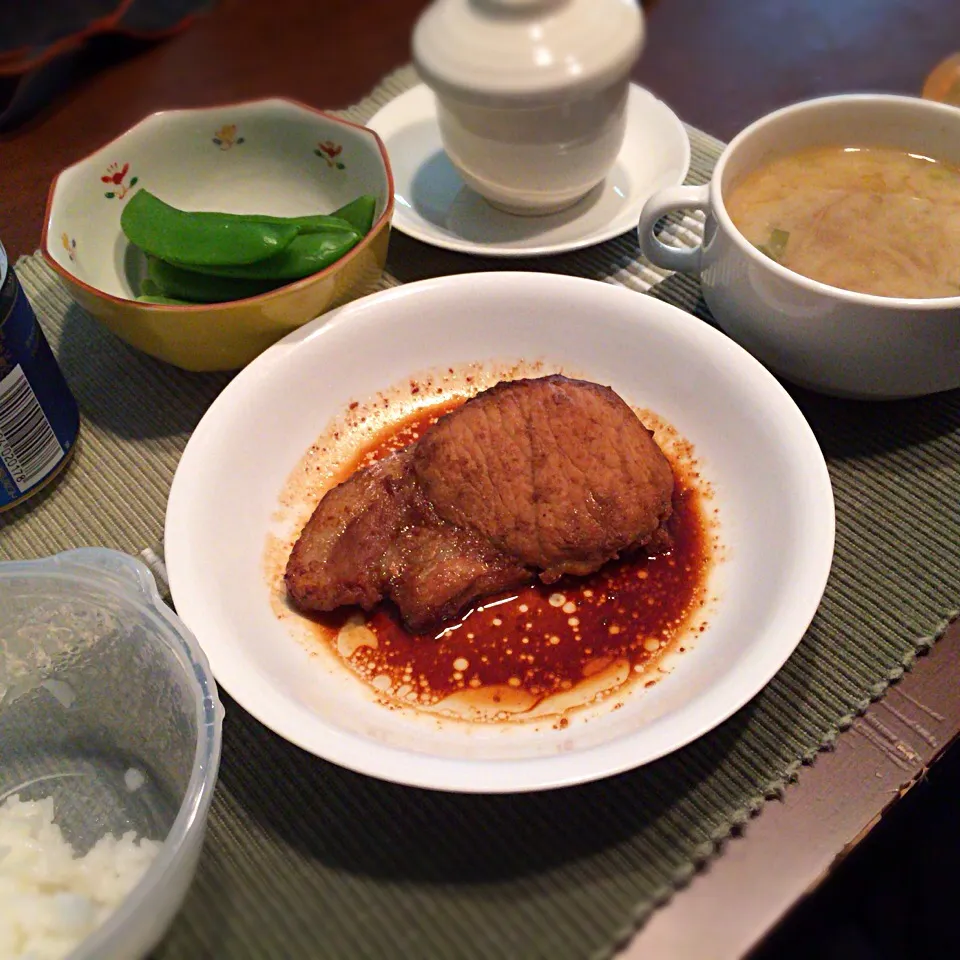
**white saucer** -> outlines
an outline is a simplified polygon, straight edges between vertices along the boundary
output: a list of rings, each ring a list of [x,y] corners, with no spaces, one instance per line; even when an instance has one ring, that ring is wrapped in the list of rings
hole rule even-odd
[[[386,145],[393,171],[396,202],[393,227],[419,240],[446,249],[488,256],[523,257],[558,253],[590,246],[635,229],[644,203],[657,189],[682,183],[689,168],[690,144],[681,121],[666,105],[638,85],[631,85],[628,100],[627,128],[623,146],[608,177],[575,205],[560,213],[539,217],[519,217],[495,209],[465,185],[443,152],[432,91],[421,83],[383,107],[366,125],[378,133]]]

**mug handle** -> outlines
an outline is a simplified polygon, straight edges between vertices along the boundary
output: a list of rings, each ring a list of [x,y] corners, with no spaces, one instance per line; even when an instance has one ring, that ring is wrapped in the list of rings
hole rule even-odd
[[[694,186],[686,185],[666,188],[658,191],[649,198],[642,209],[638,226],[640,249],[644,256],[654,264],[665,269],[689,272],[698,272],[701,266],[702,244],[689,248],[678,248],[664,244],[654,233],[654,227],[658,220],[667,214],[682,209],[692,209],[710,212],[710,184]]]

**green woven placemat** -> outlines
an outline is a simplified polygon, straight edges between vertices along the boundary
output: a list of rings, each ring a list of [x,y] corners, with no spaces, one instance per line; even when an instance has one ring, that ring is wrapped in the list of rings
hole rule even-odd
[[[767,799],[779,795],[804,761],[811,759],[938,636],[960,603],[960,392],[885,406],[836,401],[794,391],[825,452],[834,486],[838,525],[835,563],[821,609],[794,656],[761,694],[722,727],[665,760],[603,782],[542,795],[463,797],[390,786],[323,763],[274,736],[228,698],[220,779],[196,883],[156,960],[223,958],[548,958],[558,960],[607,957]],[[21,259],[16,267],[83,410],[84,425],[75,460],[59,481],[29,504],[0,517],[0,558],[27,558],[83,544],[99,544],[158,558],[167,490],[186,439],[228,376],[186,374],[153,361],[120,343],[70,302],[38,255]],[[646,291],[709,319],[692,279],[664,274],[639,262],[635,236],[626,236],[588,251],[511,265],[581,275]],[[505,265],[437,251],[395,233],[384,286],[425,276]],[[371,98],[344,113],[360,121],[416,80],[406,69],[390,76]],[[689,129],[694,154],[690,182],[706,180],[722,145]],[[700,222],[693,217],[670,228],[678,242],[699,234]]]

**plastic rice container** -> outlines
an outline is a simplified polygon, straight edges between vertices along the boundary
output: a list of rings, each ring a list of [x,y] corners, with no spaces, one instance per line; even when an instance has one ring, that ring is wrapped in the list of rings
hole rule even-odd
[[[119,837],[128,830],[163,844],[139,882],[100,927],[69,954],[70,960],[128,960],[144,957],[159,940],[182,903],[195,872],[219,765],[223,711],[209,666],[193,635],[162,601],[148,568],[124,553],[85,548],[37,561],[0,563],[0,801],[17,794],[21,800],[54,799],[55,821],[79,856],[85,854],[107,831]]]

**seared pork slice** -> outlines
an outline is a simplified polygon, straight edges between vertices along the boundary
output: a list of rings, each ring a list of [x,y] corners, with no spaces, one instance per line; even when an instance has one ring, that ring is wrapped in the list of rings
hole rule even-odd
[[[533,580],[534,574],[477,537],[440,519],[422,496],[411,469],[411,447],[360,470],[324,496],[295,545],[285,570],[289,597],[300,609],[322,612],[353,604],[368,610],[386,596],[396,602],[408,627],[418,631],[453,616],[472,599]]]
[[[307,610],[329,611],[345,605],[357,605],[368,611],[386,595],[389,584],[391,560],[406,519],[412,487],[409,465],[412,449],[408,448],[354,473],[347,481],[329,490],[322,499],[296,542],[286,567],[285,580],[289,596],[297,606]]]
[[[440,420],[413,448],[414,469],[425,495],[441,518],[475,533],[521,563],[541,571],[541,580],[550,583],[564,574],[587,575],[631,547],[645,545],[672,511],[672,469],[651,435],[628,405],[611,388],[558,376],[549,377],[500,383]]]
[[[668,462],[636,414],[608,387],[555,376],[501,383],[442,418],[410,447],[359,471],[323,497],[293,548],[286,570],[286,585],[292,601],[303,610],[328,611],[349,604],[369,609],[384,597],[394,601],[409,628],[419,631],[454,616],[475,599],[540,578],[548,584],[564,574],[586,575],[624,552],[644,547],[653,552],[670,547],[664,524],[671,514],[673,476]]]

